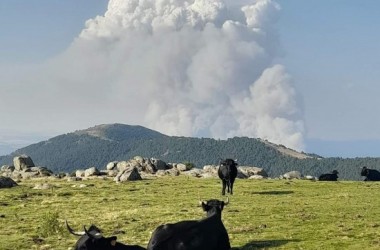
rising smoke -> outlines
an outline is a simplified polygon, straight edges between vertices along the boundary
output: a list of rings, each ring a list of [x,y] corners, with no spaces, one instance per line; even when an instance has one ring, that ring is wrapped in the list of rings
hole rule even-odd
[[[223,138],[238,136],[258,137],[296,149],[303,149],[303,126],[302,115],[296,103],[297,97],[290,78],[283,66],[272,63],[279,53],[278,37],[274,27],[280,7],[272,0],[236,1],[230,0],[110,0],[107,13],[87,21],[83,30],[66,51],[43,67],[45,73],[38,84],[40,88],[46,88],[48,94],[42,96],[47,103],[59,103],[59,116],[68,117],[72,120],[90,119],[95,122],[103,121],[109,123],[116,120],[132,124],[139,124],[169,135],[196,136]]]

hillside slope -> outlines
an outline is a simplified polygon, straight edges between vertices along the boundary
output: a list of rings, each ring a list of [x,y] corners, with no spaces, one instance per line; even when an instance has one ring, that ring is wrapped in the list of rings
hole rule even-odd
[[[288,148],[258,139],[243,137],[237,137],[224,140],[218,140],[207,138],[198,138],[167,136],[155,131],[139,126],[134,126],[119,124],[110,124],[106,125],[99,125],[91,128],[62,135],[20,149],[9,155],[0,158],[0,165],[11,164],[14,156],[24,154],[31,156],[36,165],[47,167],[55,172],[71,172],[77,169],[82,169],[94,166],[103,170],[108,162],[122,160],[127,160],[137,155],[149,158],[153,157],[161,159],[167,162],[193,162],[198,168],[208,164],[217,164],[221,158],[230,158],[237,159],[239,164],[261,167],[265,169],[271,177],[277,177],[281,174],[293,170],[297,170],[304,174],[317,176],[326,172],[330,172],[334,169],[338,169],[340,179],[361,180],[359,166],[375,167],[380,165],[380,158],[359,158],[353,159],[331,158],[322,158],[314,155],[298,152]]]

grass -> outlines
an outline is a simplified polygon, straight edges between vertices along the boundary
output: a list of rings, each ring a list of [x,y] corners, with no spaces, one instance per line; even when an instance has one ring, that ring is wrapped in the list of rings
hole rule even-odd
[[[169,177],[118,184],[110,180],[85,180],[86,188],[72,187],[75,183],[62,180],[28,180],[20,183],[18,187],[7,189],[0,189],[0,250],[21,249],[52,250],[68,249],[76,243],[77,237],[69,234],[63,226],[66,218],[74,229],[83,231],[83,225],[95,224],[102,229],[106,236],[117,235],[119,241],[128,244],[136,244],[146,247],[153,230],[160,224],[201,218],[206,215],[198,205],[199,197],[204,200],[213,198],[224,199],[220,194],[221,186],[219,179],[201,179],[181,177]],[[380,249],[380,183],[346,181],[338,182],[322,182],[274,180],[246,180],[238,179],[235,184],[235,194],[230,197],[230,203],[223,212],[222,218],[229,235],[232,247],[246,250],[257,249]],[[34,190],[35,183],[48,182],[55,186],[47,190]]]

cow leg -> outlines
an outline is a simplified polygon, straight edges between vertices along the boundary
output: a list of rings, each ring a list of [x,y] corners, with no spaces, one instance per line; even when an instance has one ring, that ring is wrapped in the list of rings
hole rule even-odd
[[[227,185],[227,192],[230,193],[231,191],[231,187],[230,189],[231,185],[230,180],[228,180]]]
[[[222,191],[222,195],[225,195],[226,183],[226,181],[224,180],[222,180],[222,186],[223,184]]]
[[[233,181],[229,181],[228,186],[229,187],[228,190],[229,193],[232,194],[232,189],[234,185],[234,182]]]
[[[232,196],[233,192],[233,181],[231,181],[230,186],[230,193]]]

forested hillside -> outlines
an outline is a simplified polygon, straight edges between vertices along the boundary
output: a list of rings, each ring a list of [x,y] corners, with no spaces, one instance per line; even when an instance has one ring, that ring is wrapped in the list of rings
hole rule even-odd
[[[239,164],[261,167],[265,169],[272,178],[292,170],[299,170],[302,174],[316,176],[326,172],[330,172],[334,169],[338,170],[340,179],[361,180],[360,167],[365,165],[372,168],[380,167],[380,158],[357,158],[353,159],[331,158],[321,158],[311,154],[305,156],[310,158],[301,159],[281,153],[276,147],[270,146],[259,139],[240,137],[231,138],[226,140],[218,140],[207,138],[196,138],[167,136],[140,126],[131,126],[119,124],[97,126],[89,129],[58,136],[50,139],[18,150],[10,155],[0,157],[0,165],[10,165],[15,155],[25,154],[31,156],[36,165],[46,167],[56,172],[71,172],[77,169],[82,169],[94,166],[100,169],[104,169],[107,163],[111,161],[127,160],[137,155],[148,158],[155,157],[167,162],[190,162],[199,167],[209,164],[217,164],[221,158],[230,158],[237,159]]]

